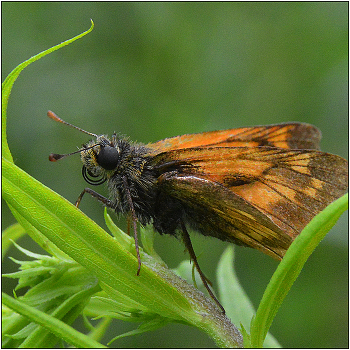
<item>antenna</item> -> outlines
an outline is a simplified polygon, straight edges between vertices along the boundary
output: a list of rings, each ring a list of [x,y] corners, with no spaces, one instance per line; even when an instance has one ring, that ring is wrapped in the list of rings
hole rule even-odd
[[[86,131],[82,129],[67,122],[60,118],[53,112],[49,110],[47,113],[47,116],[55,121],[56,121],[74,128],[82,132],[95,137],[96,137],[97,139],[98,135]],[[54,162],[71,155],[87,150],[97,145],[95,143],[94,145],[68,154],[59,154],[51,153],[49,156],[49,161]]]
[[[63,124],[65,124],[78,130],[89,135],[96,137],[98,137],[98,135],[86,131],[65,121],[57,116],[55,113],[49,110],[47,113],[47,116],[52,119]]]
[[[89,147],[85,148],[84,148],[68,154],[59,154],[51,153],[49,156],[49,161],[54,162],[55,162],[61,159],[74,154],[79,153],[86,150],[93,148],[93,147],[97,145],[95,144]]]

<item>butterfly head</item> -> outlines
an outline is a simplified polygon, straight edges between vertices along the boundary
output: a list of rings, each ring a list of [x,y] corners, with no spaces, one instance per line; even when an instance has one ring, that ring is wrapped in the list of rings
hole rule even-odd
[[[83,164],[82,172],[84,180],[92,185],[97,185],[101,184],[107,180],[118,166],[120,155],[120,148],[119,150],[117,139],[115,133],[110,140],[107,135],[97,135],[86,131],[64,121],[51,111],[49,111],[48,115],[51,119],[75,128],[89,135],[96,137],[96,140],[92,140],[82,146],[80,150],[67,154],[58,154],[50,153],[49,160],[54,162],[66,157],[77,153],[81,153],[81,160]]]
[[[84,179],[90,184],[97,185],[102,183],[110,177],[118,166],[120,161],[120,150],[114,134],[111,140],[105,135],[97,136],[96,141],[91,141],[84,145],[81,151],[81,160],[83,164],[83,170],[82,170]]]

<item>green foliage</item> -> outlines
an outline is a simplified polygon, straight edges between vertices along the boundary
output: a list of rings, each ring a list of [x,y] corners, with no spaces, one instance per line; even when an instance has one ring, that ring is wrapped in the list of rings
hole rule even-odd
[[[20,345],[27,348],[54,347],[58,340],[62,339],[77,347],[102,347],[100,344],[68,326],[80,315],[91,296],[100,290],[96,277],[86,271],[83,267],[72,261],[64,261],[54,257],[32,253],[15,244],[24,254],[37,260],[25,261],[13,260],[20,265],[20,271],[3,276],[18,279],[16,290],[26,287],[30,288],[24,296],[14,299],[3,293],[2,298],[4,304],[15,312],[8,311],[3,320],[2,329],[4,337],[3,346],[10,347],[16,347]]]
[[[5,229],[2,233],[2,259],[4,258],[13,241],[15,241],[25,234],[25,231],[22,226],[17,223],[12,225]]]
[[[136,276],[137,264],[134,247],[124,233],[124,239],[114,239],[70,203],[37,181],[13,164],[9,151],[2,158],[3,195],[14,215],[31,237],[45,249],[57,257],[68,256],[83,267],[99,281],[99,285],[110,299],[115,300],[118,307],[116,313],[133,320],[145,322],[144,329],[152,329],[168,322],[179,322],[193,325],[205,331],[214,338],[217,343],[223,346],[238,346],[241,341],[240,335],[233,325],[221,313],[213,303],[207,299],[198,291],[184,282],[172,272],[142,251],[141,255],[143,264],[140,276]],[[4,93],[9,94],[14,81],[22,69],[37,58],[35,56],[11,73],[3,86]],[[21,278],[20,286],[27,285],[28,270],[25,275],[14,275]],[[15,309],[15,304],[8,298],[3,299],[7,306]],[[52,284],[46,281],[39,283],[40,289]],[[4,114],[3,123],[6,124],[6,103],[3,107]],[[3,138],[3,150],[8,149],[6,138]],[[50,49],[40,54],[40,58],[54,50]],[[58,311],[52,311],[52,304],[47,307],[55,315]],[[26,310],[26,316],[34,310],[30,308]],[[33,264],[25,263],[22,265],[27,268]],[[31,290],[36,294],[36,284]],[[36,321],[35,312],[30,317]],[[74,320],[78,314],[76,312],[70,321]],[[41,272],[48,273],[47,267]],[[82,36],[81,35],[70,40],[70,42]],[[71,338],[75,336],[72,328]],[[56,49],[65,45],[61,43]],[[43,262],[37,262],[38,267]],[[203,318],[203,313],[208,316]],[[47,327],[45,322],[42,326]]]
[[[251,330],[251,343],[252,347],[259,348],[263,346],[266,335],[281,304],[301,271],[306,261],[320,242],[337,221],[341,214],[348,209],[348,193],[332,203],[319,214],[306,226],[302,232],[294,241],[283,258],[271,279],[264,293],[255,317],[252,319]]]
[[[137,264],[133,239],[118,229],[105,212],[106,225],[115,237],[112,237],[73,205],[30,176],[14,164],[6,140],[6,116],[8,100],[12,87],[20,72],[32,62],[68,44],[90,32],[93,26],[89,30],[69,40],[39,54],[18,66],[6,79],[2,87],[3,96],[2,143],[2,174],[3,196],[21,226],[17,225],[6,233],[5,240],[8,247],[9,235],[13,240],[25,232],[52,256],[35,254],[17,246],[26,255],[34,259],[30,261],[13,260],[20,265],[20,271],[4,276],[19,279],[17,288],[30,287],[23,297],[13,298],[3,294],[4,312],[3,323],[4,347],[44,347],[55,346],[58,340],[63,340],[76,347],[103,347],[97,341],[101,338],[112,318],[141,323],[136,330],[119,335],[115,339],[156,329],[172,322],[184,323],[201,329],[214,339],[219,347],[242,347],[242,336],[226,316],[222,315],[215,305],[200,292],[168,269],[153,249],[153,232],[144,230],[141,234],[145,250],[141,250],[142,267],[140,276],[136,276]],[[308,257],[347,206],[347,195],[327,208],[312,221],[293,244],[271,280],[255,317],[252,305],[237,279],[232,268],[233,253],[231,247],[226,250],[219,263],[218,274],[220,297],[228,315],[234,323],[240,323],[245,336],[244,344],[258,347],[262,346],[276,312]],[[87,337],[70,326],[82,312],[85,316],[103,318]],[[190,274],[191,267],[186,264],[182,267],[182,274]],[[270,336],[265,345],[278,346],[277,342]]]

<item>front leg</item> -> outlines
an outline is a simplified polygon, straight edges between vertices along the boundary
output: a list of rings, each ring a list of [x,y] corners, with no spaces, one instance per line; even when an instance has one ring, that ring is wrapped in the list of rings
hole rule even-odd
[[[127,199],[130,209],[130,213],[132,218],[135,244],[135,246],[138,262],[137,277],[140,273],[141,267],[141,261],[138,243],[137,228],[137,218],[129,187],[127,178],[124,175],[123,179],[123,183],[125,190]],[[76,207],[78,208],[84,194],[88,193],[101,202],[107,207],[114,209],[116,208],[112,201],[101,195],[95,191],[89,188],[85,188],[79,196],[75,204]]]
[[[105,197],[101,195],[95,191],[89,188],[85,188],[81,193],[78,198],[76,202],[75,201],[75,206],[78,207],[85,193],[88,193],[98,200],[98,201],[102,202],[105,206],[110,208],[115,209],[115,206],[112,201]]]

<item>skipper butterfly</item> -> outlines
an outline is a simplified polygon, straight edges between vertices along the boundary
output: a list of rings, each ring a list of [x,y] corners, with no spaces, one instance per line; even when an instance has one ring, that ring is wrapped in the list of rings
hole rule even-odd
[[[49,161],[56,161],[71,154],[80,153],[83,165],[82,174],[88,185],[99,185],[107,181],[109,199],[88,188],[83,189],[76,203],[77,207],[84,194],[88,193],[118,213],[129,214],[132,221],[138,262],[137,274],[140,274],[141,264],[137,235],[137,221],[142,225],[152,224],[155,230],[161,234],[181,236],[193,262],[209,294],[224,311],[208,285],[208,281],[200,268],[189,236],[188,229],[229,242],[257,249],[278,260],[282,259],[291,243],[315,215],[346,192],[348,185],[348,162],[341,157],[319,151],[321,133],[315,126],[304,123],[291,123],[249,127],[184,135],[165,139],[155,143],[145,144],[131,142],[128,138],[114,133],[111,137],[90,133],[64,121],[49,110],[48,116],[57,121],[73,127],[97,139],[83,145],[77,152],[63,155],[51,153]]]

